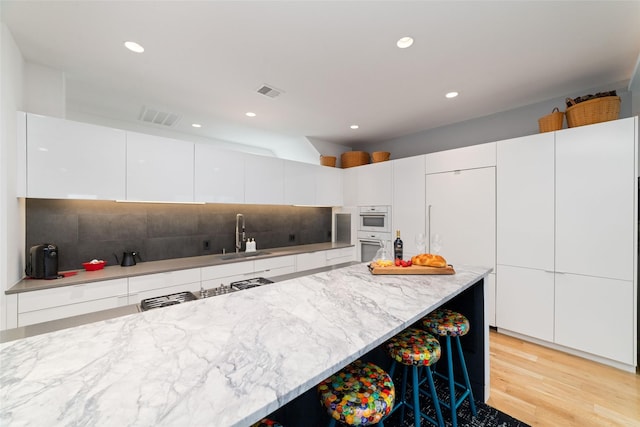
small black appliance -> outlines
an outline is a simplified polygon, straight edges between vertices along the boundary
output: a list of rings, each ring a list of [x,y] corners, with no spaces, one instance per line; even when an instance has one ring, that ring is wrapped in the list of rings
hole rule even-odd
[[[25,272],[28,277],[35,279],[54,279],[58,278],[58,259],[59,253],[57,245],[48,243],[32,246],[30,249]]]

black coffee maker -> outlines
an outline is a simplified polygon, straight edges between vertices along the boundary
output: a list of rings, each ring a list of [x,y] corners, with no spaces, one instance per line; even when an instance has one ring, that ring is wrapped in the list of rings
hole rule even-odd
[[[28,277],[35,279],[54,279],[58,278],[58,247],[53,244],[46,243],[31,247],[27,261],[25,272]]]

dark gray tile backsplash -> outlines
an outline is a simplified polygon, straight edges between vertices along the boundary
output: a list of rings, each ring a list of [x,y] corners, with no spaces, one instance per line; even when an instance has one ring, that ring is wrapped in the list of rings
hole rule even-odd
[[[83,268],[81,263],[95,259],[104,259],[111,265],[116,264],[115,253],[120,258],[123,251],[138,251],[143,261],[150,261],[222,253],[223,248],[233,253],[235,245],[235,218],[237,213],[242,213],[245,218],[247,237],[255,238],[258,249],[327,242],[331,242],[331,208],[298,207],[290,206],[214,204],[196,205],[134,203],[120,203],[108,201],[84,201],[70,200],[26,199],[26,231],[25,254],[33,244],[53,243],[59,246],[59,271]],[[210,242],[209,251],[202,248],[205,240]]]

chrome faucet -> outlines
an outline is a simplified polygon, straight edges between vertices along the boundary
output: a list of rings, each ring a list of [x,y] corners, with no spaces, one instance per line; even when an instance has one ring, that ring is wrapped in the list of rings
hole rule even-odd
[[[238,253],[242,247],[242,243],[246,241],[245,228],[245,222],[243,214],[239,214],[236,215],[235,238],[235,245],[236,253]],[[240,219],[242,220],[241,232],[240,230]],[[240,233],[242,234],[240,238]]]

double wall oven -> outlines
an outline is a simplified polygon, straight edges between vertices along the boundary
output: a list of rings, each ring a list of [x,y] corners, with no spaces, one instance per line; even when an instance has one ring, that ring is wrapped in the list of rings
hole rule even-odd
[[[391,246],[392,235],[391,230],[391,206],[359,206],[358,211],[359,222],[358,225],[358,236],[357,251],[359,261],[364,262],[372,260],[383,243],[389,250]]]

